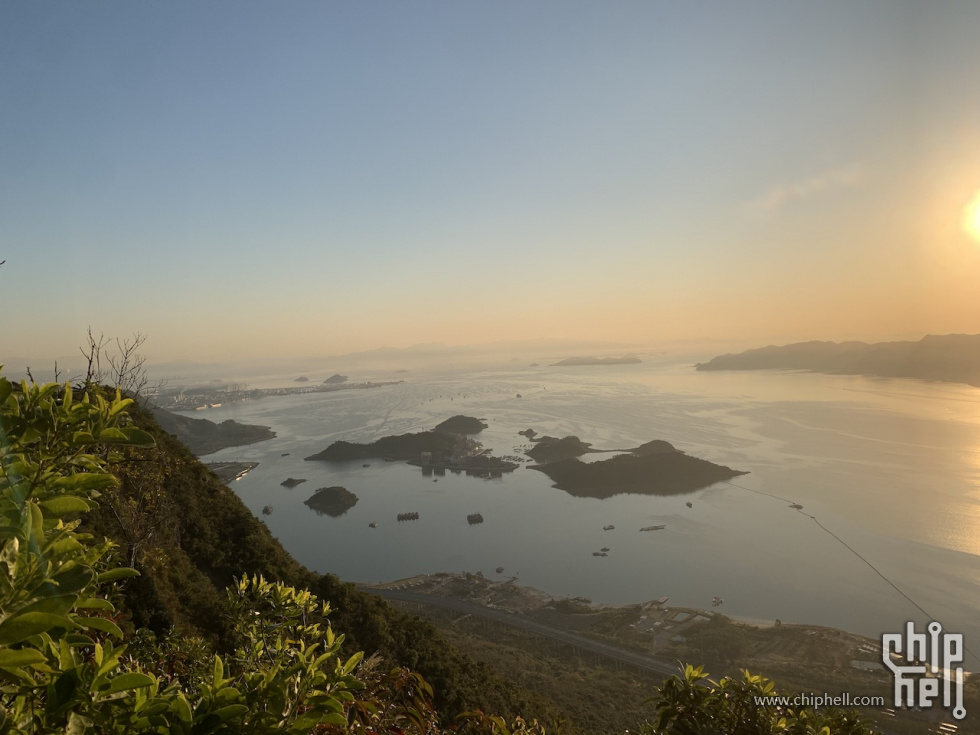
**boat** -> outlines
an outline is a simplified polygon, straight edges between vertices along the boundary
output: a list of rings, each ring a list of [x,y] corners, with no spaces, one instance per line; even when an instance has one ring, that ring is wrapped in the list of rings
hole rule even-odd
[[[603,552],[607,552],[611,549],[608,547],[604,547],[599,551]]]
[[[692,502],[688,501],[687,503],[686,501],[686,506],[689,508],[693,508],[693,506]]]
[[[604,552],[594,552],[591,554],[595,557],[604,557],[608,556],[608,554]]]
[[[603,526],[603,528],[604,531],[613,530],[615,529],[615,526],[613,525],[607,525]]]
[[[790,508],[798,510],[802,510],[803,506],[802,505],[797,503],[790,504]]]
[[[267,505],[263,507],[262,512],[265,515],[271,515],[273,512],[273,506],[271,505]]]
[[[369,528],[377,528],[377,522],[371,522],[368,524]]]
[[[482,514],[478,513],[467,515],[467,520],[470,525],[479,524],[483,523],[484,521]]]
[[[667,526],[663,525],[648,526],[640,529],[641,532],[645,531],[649,531],[660,530],[664,529]]]
[[[497,574],[503,573],[504,569],[504,567],[500,566],[495,569]]]

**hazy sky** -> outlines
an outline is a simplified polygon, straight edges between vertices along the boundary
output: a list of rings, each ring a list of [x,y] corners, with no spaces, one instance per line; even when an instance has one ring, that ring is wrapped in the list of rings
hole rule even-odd
[[[763,343],[821,339],[918,337],[925,333],[980,332],[980,244],[963,229],[965,209],[980,190],[980,3],[972,2],[506,2],[0,2],[0,261],[0,356],[72,353],[88,325],[112,335],[146,332],[151,359],[313,355],[434,341],[452,344],[544,337],[623,340],[646,344],[665,339],[716,337]]]

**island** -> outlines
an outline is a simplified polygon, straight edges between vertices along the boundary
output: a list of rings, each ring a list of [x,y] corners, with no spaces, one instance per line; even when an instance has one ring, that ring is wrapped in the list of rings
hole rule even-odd
[[[295,487],[307,481],[306,478],[299,478],[299,479],[291,477],[279,484],[284,487],[291,488]]]
[[[586,356],[570,357],[556,363],[551,366],[576,366],[599,365],[611,365],[634,364],[643,362],[635,355],[626,355],[621,357],[616,357],[598,358],[591,356]]]
[[[251,444],[274,438],[277,434],[267,426],[242,424],[230,419],[217,424],[207,419],[197,419],[178,415],[159,407],[153,407],[151,411],[158,424],[167,432],[173,435],[190,449],[196,456],[204,456],[226,448]]]
[[[488,428],[488,425],[481,420],[476,418],[461,415],[457,415],[438,424],[433,430],[437,432],[470,435],[479,433],[484,429]]]
[[[867,343],[854,341],[841,343],[813,341],[780,346],[770,346],[748,350],[742,353],[717,356],[706,363],[699,363],[694,367],[700,371],[727,370],[793,369],[836,374],[861,375],[876,377],[908,378],[961,383],[980,387],[980,335],[928,335],[918,341]]]
[[[452,453],[457,451],[461,442],[458,436],[434,431],[428,431],[384,437],[367,445],[344,441],[336,441],[321,452],[305,458],[306,461],[339,461],[378,458],[401,460],[417,459],[424,453]]]
[[[544,436],[537,438],[526,434],[535,445],[525,453],[537,462],[552,462],[577,457],[590,452],[603,450],[595,450],[591,448],[591,444],[583,442],[576,436],[569,436],[559,439],[549,436]]]
[[[328,515],[332,517],[338,517],[344,514],[358,502],[358,497],[343,487],[339,486],[318,488],[311,497],[303,503],[320,515]]]
[[[447,433],[433,430],[422,432],[388,436],[368,444],[361,444],[344,441],[336,441],[321,452],[304,458],[308,461],[343,461],[382,458],[388,461],[404,460],[423,469],[423,473],[429,474],[434,470],[442,475],[446,469],[484,476],[495,476],[499,473],[511,471],[519,467],[518,463],[503,460],[492,456],[476,441],[460,433]]]
[[[662,440],[656,440],[606,460],[586,463],[576,458],[564,459],[528,467],[545,474],[554,482],[553,486],[577,497],[605,498],[620,494],[670,495],[685,494],[747,473],[688,455]]]
[[[348,376],[337,374],[335,374],[321,382],[328,385],[339,384],[347,382]]]
[[[309,382],[309,378],[305,376],[301,376],[294,379],[294,382],[305,383],[305,382]]]

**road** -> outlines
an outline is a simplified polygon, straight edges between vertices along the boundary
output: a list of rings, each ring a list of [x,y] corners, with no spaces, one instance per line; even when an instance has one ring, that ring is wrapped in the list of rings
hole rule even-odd
[[[585,650],[608,659],[659,675],[667,676],[679,674],[678,664],[629,650],[539,622],[533,619],[474,603],[454,598],[402,590],[381,589],[363,586],[358,587],[363,591],[386,599],[442,608],[478,616],[499,623],[519,628],[537,635],[571,646],[576,649]]]

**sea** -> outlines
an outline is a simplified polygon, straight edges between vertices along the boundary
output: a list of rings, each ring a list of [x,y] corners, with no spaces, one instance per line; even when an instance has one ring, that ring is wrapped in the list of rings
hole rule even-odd
[[[351,380],[403,381],[382,387],[264,398],[184,414],[195,417],[267,425],[278,435],[272,440],[209,454],[203,461],[258,461],[256,468],[230,486],[294,557],[311,569],[355,582],[377,583],[437,572],[471,572],[535,587],[557,597],[586,597],[595,603],[628,604],[669,597],[668,605],[708,609],[760,625],[777,621],[834,627],[875,638],[936,619],[947,632],[963,633],[967,650],[980,649],[980,389],[958,384],[784,371],[696,371],[689,362],[664,359],[635,364],[570,367],[520,364],[351,375]],[[425,475],[419,467],[378,459],[330,463],[303,460],[335,441],[371,442],[384,436],[427,430],[457,413],[482,418],[489,426],[476,437],[496,455],[521,455],[530,445],[522,430],[558,437],[574,435],[600,449],[625,449],[659,438],[690,454],[749,474],[684,495],[665,497],[623,494],[600,500],[570,496],[543,474],[524,467],[492,479],[457,474]],[[357,504],[338,518],[319,514],[303,503],[317,488],[340,485],[357,495]],[[252,380],[258,386],[295,385],[296,372]],[[289,476],[307,481],[291,489],[280,486]],[[419,520],[398,522],[401,512],[418,512]],[[964,664],[975,672],[980,663],[971,653]],[[467,515],[480,513],[485,522],[470,525]],[[587,462],[609,456],[585,455]]]

